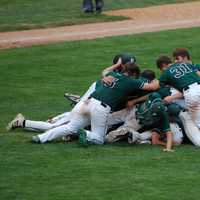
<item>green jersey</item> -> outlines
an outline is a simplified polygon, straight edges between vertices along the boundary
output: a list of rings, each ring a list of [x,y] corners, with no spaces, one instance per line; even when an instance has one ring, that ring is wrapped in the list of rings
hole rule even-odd
[[[160,96],[157,92],[153,92],[155,93],[151,93],[148,98],[145,102],[137,105],[136,108],[136,117],[141,125],[147,127],[156,128],[156,127],[164,133],[170,130],[168,114],[167,113],[167,108],[163,105],[162,100]]]
[[[143,79],[134,79],[123,74],[118,72],[112,72],[107,74],[107,76],[111,76],[115,78],[110,85],[102,82],[99,82],[97,88],[96,86],[96,90],[90,96],[110,106],[112,111],[116,111],[119,110],[119,104],[120,106],[123,101],[126,101],[126,97],[129,96],[134,95],[134,91],[135,92],[142,88],[144,84],[145,83]]]
[[[189,63],[185,63],[181,62],[183,63],[177,63],[173,64],[168,68],[164,71],[159,80],[160,82],[161,87],[164,85],[169,85],[182,92],[184,88],[196,82],[200,82],[200,77],[197,75],[196,70],[197,72],[197,67],[194,65]]]

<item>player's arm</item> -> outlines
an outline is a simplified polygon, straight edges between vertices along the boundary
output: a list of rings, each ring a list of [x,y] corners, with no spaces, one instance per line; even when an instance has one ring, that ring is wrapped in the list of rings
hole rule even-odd
[[[126,107],[130,109],[135,105],[142,102],[146,101],[148,97],[148,95],[146,95],[141,97],[128,101]]]
[[[196,72],[199,77],[200,75],[200,71],[198,71]]]
[[[160,88],[160,86],[159,81],[155,79],[156,80],[154,80],[149,83],[144,83],[143,88],[142,86],[142,90],[153,91],[154,91]]]
[[[115,70],[120,68],[122,63],[121,58],[119,58],[118,62],[115,64],[109,67],[105,68],[102,72],[102,76],[104,77],[109,73],[114,71]]]
[[[167,131],[166,134],[167,138],[167,142],[165,150],[164,148],[163,151],[170,152],[174,151],[172,150],[173,142],[173,133],[171,131]]]
[[[151,139],[152,145],[159,145],[166,146],[166,143],[161,140],[160,138],[160,134],[155,131],[152,131]]]
[[[174,100],[178,99],[182,99],[183,98],[183,94],[180,92],[178,91],[172,95],[168,96],[163,99],[165,103],[169,104],[170,103]]]
[[[162,150],[168,152],[173,152],[172,148],[173,144],[173,134],[170,128],[169,122],[169,118],[167,112],[165,111],[164,110],[161,114],[160,129],[163,133],[165,133],[167,138],[166,147],[166,148]]]

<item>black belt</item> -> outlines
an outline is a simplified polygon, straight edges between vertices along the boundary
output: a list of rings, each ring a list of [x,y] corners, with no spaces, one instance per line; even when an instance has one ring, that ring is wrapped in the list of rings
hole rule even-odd
[[[103,102],[101,102],[101,105],[106,108],[108,105]]]
[[[185,91],[189,89],[190,87],[190,85],[187,86],[182,89]],[[200,85],[200,82],[197,82],[198,85]],[[193,82],[191,85],[194,84]]]

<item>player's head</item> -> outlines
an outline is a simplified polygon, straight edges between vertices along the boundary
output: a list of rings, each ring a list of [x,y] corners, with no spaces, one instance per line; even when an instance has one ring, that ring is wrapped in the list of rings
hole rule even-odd
[[[141,78],[142,77],[150,81],[150,82],[156,78],[155,73],[153,70],[146,69],[148,70],[144,70],[141,74]]]
[[[167,56],[161,56],[156,60],[156,64],[158,68],[162,71],[166,69],[166,68],[172,64],[172,63],[171,59]]]
[[[133,77],[138,78],[140,75],[140,69],[138,65],[136,63],[132,62],[127,62],[129,63],[126,63],[123,69],[123,72],[128,74],[130,76],[135,76]]]
[[[113,59],[113,64],[116,64],[118,61],[120,57],[122,61],[122,65],[124,65],[129,62],[134,62],[132,63],[136,62],[136,60],[135,56],[130,53],[120,53],[122,54],[117,54]]]
[[[189,51],[185,48],[177,48],[173,51],[172,55],[175,63],[176,62],[189,62],[191,61],[191,57]]]

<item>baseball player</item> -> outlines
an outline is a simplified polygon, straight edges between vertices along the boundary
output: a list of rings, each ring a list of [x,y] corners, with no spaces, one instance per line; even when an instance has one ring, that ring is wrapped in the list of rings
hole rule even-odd
[[[127,116],[127,118],[124,125],[120,127],[116,130],[109,133],[106,137],[107,142],[113,141],[118,134],[118,132],[130,132],[129,139],[129,143],[135,143],[138,139],[143,141],[144,137],[150,137],[152,136],[148,134],[150,133],[145,133],[145,135],[139,133],[138,130],[145,126],[147,127],[160,129],[161,132],[166,134],[167,138],[167,142],[166,149],[163,150],[166,151],[171,151],[172,145],[172,139],[173,135],[170,129],[168,116],[166,108],[162,102],[162,100],[159,94],[155,92],[152,93],[148,95],[148,99],[143,103],[137,104],[136,107],[132,108],[132,112],[131,115]]]
[[[186,106],[192,118],[198,127],[200,128],[200,78],[198,74],[198,70],[196,66],[192,64],[184,62],[179,62],[172,64],[172,62],[169,57],[165,56],[162,56],[157,59],[157,64],[158,68],[162,71],[162,73],[160,77],[159,82],[155,83],[157,84],[157,89],[161,84],[161,86],[165,85],[169,85],[173,87],[179,91],[182,92],[185,100]]]
[[[200,74],[200,64],[196,64],[192,63],[192,61],[189,51],[185,48],[177,48],[173,51],[172,55],[175,63],[179,62],[177,63],[179,63],[183,62],[192,64],[197,68],[197,72],[199,76]]]
[[[132,129],[135,128],[134,130],[138,131],[138,128],[133,125],[132,123],[135,119],[135,107],[133,107],[135,104],[142,100],[143,101],[147,99],[143,97],[138,99],[130,100],[132,101],[127,104],[129,105],[131,110],[126,116],[125,121],[125,125],[124,125],[113,131],[108,134],[107,138],[107,142],[111,143],[117,141],[126,136],[129,131],[130,133]],[[179,105],[175,103],[172,103],[167,105],[167,109],[168,115],[169,115],[171,120],[170,127],[173,133],[173,141],[178,144],[180,144],[181,143],[183,139],[183,135],[181,130],[180,130],[179,126],[183,128],[183,127],[179,119],[179,114],[183,108]],[[148,131],[147,132],[143,132],[139,134],[138,135],[137,141],[133,141],[139,143],[140,143],[150,139],[151,137],[151,133],[152,132]],[[163,99],[164,99],[170,95],[174,95],[174,93],[171,93],[171,91],[169,87],[165,87],[157,91]],[[143,119],[144,117],[143,124],[143,125],[139,127],[139,129],[140,133],[142,131],[151,129],[151,127],[149,127],[147,123],[151,121],[152,120],[149,120],[147,115],[144,114]],[[154,77],[151,71],[146,73],[149,74],[150,72],[150,76]],[[151,112],[145,112],[149,114],[149,118],[151,118]],[[156,124],[151,122],[153,124],[155,129]],[[130,124],[131,126],[128,125]]]
[[[87,142],[97,144],[103,144],[106,131],[107,127],[107,119],[110,112],[118,110],[118,106],[123,100],[124,102],[124,97],[128,96],[133,93],[137,90],[151,90],[153,85],[152,84],[144,83],[144,81],[139,79],[134,79],[130,78],[136,65],[135,63],[130,63],[126,65],[126,70],[122,73],[116,72],[112,72],[108,74],[116,78],[112,83],[108,85],[101,82],[96,89],[86,101],[82,102],[78,109],[74,109],[74,114],[72,118],[68,124],[64,125],[51,129],[43,134],[38,135],[38,136],[33,138],[33,142],[39,142],[43,143],[66,135],[73,134],[79,132],[80,136],[81,142]],[[91,131],[79,130],[91,123]]]

